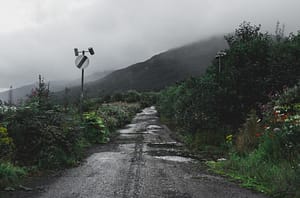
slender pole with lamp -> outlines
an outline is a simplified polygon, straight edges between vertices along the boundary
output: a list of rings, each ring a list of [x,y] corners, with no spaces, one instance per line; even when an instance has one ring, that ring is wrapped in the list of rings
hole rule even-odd
[[[76,67],[77,67],[82,70],[81,83],[81,87],[80,104],[80,112],[81,118],[82,120],[83,108],[84,90],[84,69],[88,67],[89,63],[89,60],[87,56],[85,56],[85,52],[89,52],[91,54],[89,55],[94,55],[95,53],[92,47],[88,48],[88,51],[83,50],[81,51],[78,50],[78,48],[74,48],[74,53],[77,58],[75,59],[75,63]],[[81,55],[78,54],[82,53],[81,54]]]
[[[226,54],[226,52],[222,51],[218,51],[220,52],[217,52],[216,58],[220,59],[219,60],[219,73],[221,73],[221,57],[225,56]]]
[[[221,57],[225,56],[226,54],[227,53],[223,51],[219,51],[218,53],[217,51],[216,58],[220,59],[219,60],[219,68],[218,69],[220,74],[221,72]]]

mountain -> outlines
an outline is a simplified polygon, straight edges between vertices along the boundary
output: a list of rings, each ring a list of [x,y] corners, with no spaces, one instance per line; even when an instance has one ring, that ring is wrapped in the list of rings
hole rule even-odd
[[[49,87],[51,92],[58,92],[64,90],[66,87],[70,87],[79,86],[81,82],[80,78],[75,80],[71,80],[67,81],[68,80],[62,81],[49,81]],[[12,90],[12,92],[14,103],[21,99],[26,99],[28,95],[30,95],[32,90],[39,85],[38,84],[37,82],[31,84],[16,88]],[[85,82],[91,82],[102,78],[111,73],[113,71],[103,71],[101,72],[96,72],[92,74],[85,77]],[[3,91],[5,92],[0,92],[0,100],[4,101],[8,101],[9,93],[9,91]]]
[[[147,60],[113,72],[105,77],[101,79],[86,84],[85,92],[90,97],[96,97],[100,95],[108,94],[130,90],[144,91],[159,90],[192,76],[199,76],[203,74],[208,66],[210,65],[215,56],[218,51],[227,48],[227,43],[223,37],[214,37],[206,40],[197,42],[181,47],[169,50],[154,56]],[[80,87],[73,87],[70,94],[73,96],[80,94]]]
[[[228,47],[226,42],[223,36],[221,37],[213,37],[209,39],[196,42],[158,54],[143,62],[137,63],[122,69],[114,71],[95,73],[90,76],[85,78],[85,93],[88,97],[92,97],[130,90],[145,91],[156,91],[164,88],[192,76],[201,76],[214,58],[217,52]],[[55,95],[59,101],[65,94],[63,90],[67,87],[70,88],[68,95],[74,99],[78,98],[81,89],[80,86],[80,79],[73,81],[56,81],[50,82],[50,87],[51,91],[56,91]],[[33,84],[22,87],[13,90],[14,100],[26,97],[36,85]],[[0,99],[7,101],[9,91],[0,93]]]

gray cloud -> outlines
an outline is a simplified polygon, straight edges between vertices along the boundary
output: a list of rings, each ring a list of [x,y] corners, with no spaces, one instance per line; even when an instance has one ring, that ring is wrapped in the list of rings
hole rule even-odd
[[[270,32],[274,31],[277,20],[286,24],[286,33],[295,32],[300,29],[299,19],[300,15],[298,11],[300,4],[299,0],[255,0],[249,1],[241,0],[120,0],[29,0],[25,2],[20,0],[10,0],[14,3],[3,3],[0,9],[6,10],[7,17],[0,16],[0,25],[9,27],[0,32],[0,89],[12,85],[17,86],[35,81],[38,74],[42,74],[47,79],[51,80],[76,78],[80,76],[80,72],[74,65],[73,47],[81,48],[94,47],[96,55],[91,58],[87,74],[95,71],[120,68],[145,59],[162,51],[214,35],[225,34],[232,31],[244,20],[257,24],[262,24],[263,29]]]

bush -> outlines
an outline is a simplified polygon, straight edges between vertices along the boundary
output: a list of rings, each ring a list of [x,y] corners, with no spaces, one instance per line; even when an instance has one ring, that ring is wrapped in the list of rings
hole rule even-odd
[[[21,178],[26,175],[26,171],[22,168],[14,166],[10,163],[0,163],[0,188],[4,188],[6,186],[14,184],[20,181]]]
[[[221,144],[220,139],[223,139],[225,133],[221,130],[225,127],[219,125],[220,121],[218,118],[218,110],[216,102],[217,95],[220,93],[217,85],[211,78],[207,77],[195,78],[191,78],[176,86],[169,87],[161,92],[158,104],[158,109],[162,118],[170,121],[171,122],[176,123],[177,129],[178,127],[184,136],[191,136],[194,141],[188,144],[192,145],[195,149],[206,146],[203,144],[212,145]],[[201,144],[198,147],[197,144]]]
[[[159,105],[159,109],[162,115],[170,119],[179,125],[186,130],[185,131],[189,133],[195,133],[200,130],[211,131],[217,128],[219,121],[217,115],[216,102],[215,98],[218,91],[217,84],[207,77],[201,78],[191,78],[177,87],[172,87],[162,92]]]
[[[88,113],[84,113],[83,118],[84,116],[84,125],[85,127],[84,136],[89,142],[94,144],[97,143],[104,143],[108,141],[108,130],[105,126],[103,121],[101,117],[99,116],[94,112],[90,112]]]
[[[119,103],[115,103],[103,104],[98,108],[97,113],[101,118],[103,118],[105,126],[109,129],[110,132],[112,132],[119,127],[123,126],[126,124],[130,123],[131,119],[140,108],[140,106],[136,103],[130,104],[118,102]]]
[[[8,134],[12,137],[16,147],[15,156],[15,160],[25,165],[31,165],[38,164],[42,167],[47,168],[62,166],[67,163],[65,160],[66,156],[73,158],[79,158],[79,154],[75,152],[77,142],[78,142],[81,134],[80,129],[80,122],[74,115],[61,112],[60,107],[53,107],[53,109],[41,109],[37,102],[29,102],[23,106],[20,106],[12,117],[7,118],[8,126]]]
[[[140,99],[139,103],[141,104],[141,108],[145,108],[150,106],[154,106],[157,105],[158,100],[159,96],[159,93],[153,92],[143,92],[145,93],[141,93]]]
[[[249,153],[255,149],[258,145],[260,136],[261,136],[263,131],[258,122],[260,121],[257,116],[255,110],[252,110],[249,115],[246,122],[240,130],[239,134],[237,134],[236,143],[236,150],[241,154],[245,154]]]
[[[242,180],[245,186],[257,189],[268,193],[276,197],[281,197],[295,198],[300,196],[300,184],[299,180],[300,174],[300,99],[300,86],[295,87],[287,90],[279,97],[263,107],[264,115],[262,123],[265,129],[261,129],[256,121],[258,119],[253,111],[244,125],[243,129],[237,138],[236,145],[237,152],[245,155],[239,155],[236,153],[231,153],[229,161],[215,163],[213,168],[220,170],[231,176]],[[259,137],[254,136],[259,130]]]
[[[0,160],[7,160],[11,159],[13,153],[14,147],[13,141],[11,137],[8,136],[7,130],[4,126],[3,128],[0,124]]]

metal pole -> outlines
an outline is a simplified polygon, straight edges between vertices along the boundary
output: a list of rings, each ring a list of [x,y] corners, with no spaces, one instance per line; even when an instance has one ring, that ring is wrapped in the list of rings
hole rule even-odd
[[[9,93],[9,101],[8,99],[9,106],[12,106],[13,102],[13,94],[12,96],[13,92],[12,94],[13,90],[13,88],[14,87],[10,86]]]
[[[84,69],[82,69],[82,73],[81,84],[81,89],[80,104],[80,110],[81,120],[83,117],[83,106],[84,92]]]
[[[82,69],[82,73],[81,86],[81,97],[83,98],[84,82],[84,69]]]
[[[221,56],[219,56],[219,74],[221,71]]]

